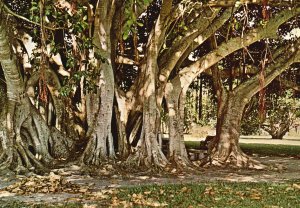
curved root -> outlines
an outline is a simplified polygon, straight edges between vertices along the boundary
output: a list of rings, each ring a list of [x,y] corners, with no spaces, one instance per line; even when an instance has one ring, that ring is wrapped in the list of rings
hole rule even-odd
[[[169,160],[171,164],[175,165],[176,168],[182,170],[183,170],[187,168],[193,168],[194,166],[194,164],[186,157],[179,155],[175,154],[177,155],[173,155],[171,159],[170,157],[170,160]]]
[[[166,167],[169,163],[165,156],[164,156],[162,152],[158,151],[151,151],[152,155],[145,155],[145,153],[140,149],[138,150],[137,150],[131,154],[130,154],[125,163],[127,165],[131,167],[137,167],[141,168],[146,167],[144,168],[162,169]]]
[[[248,168],[261,170],[259,169],[265,169],[267,166],[256,160],[247,155],[240,150],[240,151],[231,152],[229,156],[227,157],[219,157],[215,155],[215,154],[211,156],[211,165],[220,166],[229,166],[237,168]],[[206,160],[205,163],[202,164],[205,166],[209,165],[208,164]]]

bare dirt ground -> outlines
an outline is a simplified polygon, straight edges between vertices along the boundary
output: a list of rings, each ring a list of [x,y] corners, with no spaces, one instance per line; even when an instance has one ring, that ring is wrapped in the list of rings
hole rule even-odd
[[[293,180],[300,180],[300,161],[298,158],[266,157],[259,157],[257,156],[254,158],[268,165],[268,168],[264,170],[238,169],[213,167],[200,169],[197,171],[186,173],[180,172],[175,169],[170,169],[170,174],[153,174],[149,173],[131,174],[118,174],[112,175],[108,173],[111,167],[109,166],[105,169],[99,170],[100,176],[82,175],[82,173],[79,166],[71,165],[69,167],[53,170],[54,177],[60,177],[75,186],[79,187],[77,193],[66,193],[62,192],[56,193],[25,193],[21,194],[17,193],[12,193],[5,190],[7,186],[15,183],[28,177],[34,178],[39,176],[12,176],[10,172],[9,174],[0,176],[0,197],[0,201],[7,201],[18,200],[23,202],[36,203],[83,202],[86,200],[83,196],[88,188],[88,192],[97,192],[108,189],[153,184],[170,184],[193,183],[198,183],[222,181],[237,182],[268,182],[277,183]]]

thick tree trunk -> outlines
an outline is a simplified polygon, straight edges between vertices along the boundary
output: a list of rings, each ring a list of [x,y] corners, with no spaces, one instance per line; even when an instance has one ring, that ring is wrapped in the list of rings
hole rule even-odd
[[[102,160],[111,159],[115,156],[113,140],[111,129],[114,94],[114,78],[111,59],[112,56],[111,51],[112,44],[110,39],[111,35],[112,18],[113,18],[115,11],[115,1],[104,0],[98,3],[95,14],[94,35],[95,53],[99,53],[105,59],[105,63],[101,63],[101,60],[95,60],[95,67],[100,71],[100,75],[98,78],[98,86],[95,93],[92,92],[87,95],[86,102],[87,117],[88,129],[87,136],[89,139],[87,146],[81,158],[82,162],[86,164],[96,165],[100,165]]]
[[[179,79],[174,79],[172,83],[168,83],[166,87],[166,91],[165,95],[168,109],[169,123],[169,155],[170,161],[176,164],[180,167],[183,166],[190,165],[190,163],[185,146],[184,139],[184,112],[185,94],[185,90],[181,87]]]
[[[289,131],[289,126],[291,126],[289,122],[290,121],[286,121],[289,123],[284,123],[280,124],[277,126],[273,125],[275,124],[263,125],[262,128],[263,129],[269,133],[271,135],[272,139],[283,139],[284,135]]]
[[[3,152],[4,149],[6,149],[6,145],[4,139],[5,137],[6,139],[6,106],[7,102],[6,95],[5,83],[1,81],[1,76],[0,79],[0,107],[1,105],[0,112],[0,141],[1,139],[0,147],[0,153]]]
[[[165,35],[167,30],[170,25],[170,13],[172,9],[173,0],[163,0],[161,7],[160,14],[149,36],[146,51],[145,63],[141,66],[140,79],[138,85],[136,95],[140,97],[138,104],[142,104],[142,128],[139,140],[136,147],[134,148],[134,152],[130,155],[127,161],[136,165],[140,165],[149,167],[151,166],[162,167],[166,166],[168,162],[160,147],[158,140],[159,135],[158,134],[160,127],[160,115],[159,106],[161,103],[157,93],[158,77],[158,55],[164,42]]]
[[[11,54],[11,50],[8,36],[7,25],[1,20],[0,25],[0,59],[1,65],[3,70],[6,83],[7,95],[8,101],[7,99],[6,122],[6,135],[2,139],[3,152],[1,153],[0,160],[0,169],[4,169],[8,168],[16,170],[21,173],[25,168],[31,169],[35,165],[40,168],[42,168],[41,163],[37,160],[34,157],[30,152],[25,146],[20,135],[21,127],[16,121],[19,122],[19,118],[15,118],[15,113],[17,104],[20,100],[21,93],[22,93],[24,88],[23,81],[19,72],[16,62],[15,55]],[[1,15],[1,19],[4,18]]]
[[[116,105],[114,109],[115,111],[116,128],[117,132],[118,142],[118,152],[120,157],[123,158],[127,158],[129,154],[130,148],[126,130],[127,126],[125,125],[128,124],[128,118],[131,107],[131,105],[127,106],[128,101],[126,100],[126,96],[119,95],[117,89],[115,94],[116,100]]]
[[[142,129],[139,138],[138,142],[132,153],[127,160],[128,163],[139,166],[144,166],[149,167],[153,166],[160,167],[164,167],[168,162],[165,156],[162,151],[160,146],[158,142],[158,134],[160,126],[159,127],[160,112],[158,112],[156,95],[155,92],[155,74],[157,66],[155,58],[152,57],[147,59],[148,61],[144,67],[145,71],[145,81],[144,88],[142,92],[143,102]],[[138,133],[138,126],[135,127]]]
[[[85,164],[100,165],[101,161],[110,158],[114,158],[115,155],[111,130],[112,114],[113,105],[114,89],[114,83],[113,78],[112,69],[108,64],[106,67],[102,67],[102,76],[105,81],[99,89],[98,88],[96,94],[91,93],[87,95],[87,114],[89,129],[87,133],[89,140],[88,144],[83,154],[83,161]]]
[[[46,171],[45,166],[51,166],[54,158],[50,155],[50,151],[61,153],[60,157],[67,158],[69,151],[72,147],[71,143],[65,143],[69,138],[57,131],[51,129],[51,127],[47,126],[47,121],[44,120],[39,113],[31,103],[25,92],[24,82],[20,73],[15,56],[12,52],[9,40],[7,23],[11,20],[1,21],[7,18],[2,16],[0,23],[0,60],[6,84],[6,92],[5,97],[7,97],[4,105],[7,109],[4,111],[5,117],[5,128],[6,132],[2,131],[1,136],[2,146],[0,158],[0,169],[4,169],[9,168],[21,172],[32,170],[39,172],[40,171]],[[48,142],[50,138],[55,141],[59,141],[60,145],[58,145],[61,152]],[[3,111],[1,109],[1,115],[3,115]]]
[[[246,104],[246,102],[243,98],[243,93],[238,94],[238,93],[229,92],[217,102],[224,102],[219,105],[219,114],[217,126],[217,131],[216,138],[209,150],[210,151],[212,160],[214,164],[224,164],[229,163],[236,167],[241,167],[260,168],[264,167],[260,163],[254,160],[241,151],[239,146],[240,126],[241,120],[243,116],[243,112]]]

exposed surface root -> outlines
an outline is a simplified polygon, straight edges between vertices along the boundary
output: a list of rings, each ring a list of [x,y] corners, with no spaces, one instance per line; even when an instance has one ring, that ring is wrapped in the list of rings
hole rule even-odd
[[[137,168],[144,169],[142,168],[153,169],[164,169],[169,163],[168,161],[161,151],[151,151],[152,155],[145,155],[144,151],[141,149],[140,149],[129,155],[129,156],[125,162],[125,165],[132,168]]]
[[[14,171],[18,174],[24,174],[28,172],[33,171],[37,173],[42,174],[46,172],[48,172],[48,170],[26,147],[25,148],[19,140],[11,151],[13,152],[4,152],[2,155],[2,159],[0,165],[0,170],[2,170],[9,169]]]
[[[186,157],[179,155],[173,155],[172,158],[169,159],[170,163],[176,167],[177,169],[182,170],[191,169],[195,168],[194,164]]]
[[[92,138],[88,143],[87,148],[86,146],[85,150],[79,160],[82,165],[91,165],[100,166],[102,161],[105,159],[101,154],[101,152],[99,149],[97,152],[96,148],[97,144],[96,139],[98,138]]]
[[[247,155],[241,151],[236,151],[238,152],[231,152],[229,156],[227,157],[218,157],[214,155],[212,155],[211,161],[211,165],[220,166],[229,166],[237,168],[247,168],[261,170],[261,169],[265,169],[267,166],[256,160]],[[209,163],[204,163],[204,166],[207,166],[208,164]]]

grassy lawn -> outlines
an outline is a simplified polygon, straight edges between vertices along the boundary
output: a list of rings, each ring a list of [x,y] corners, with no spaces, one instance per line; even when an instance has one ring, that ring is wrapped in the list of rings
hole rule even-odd
[[[300,154],[300,146],[287,145],[267,144],[251,144],[241,143],[240,146],[242,150],[246,153],[250,155],[253,154],[257,154],[263,156],[299,156]],[[191,148],[195,149],[199,146],[199,142],[192,141],[189,141],[185,142],[187,148]]]
[[[265,144],[246,144],[242,143],[244,144],[240,144],[241,149],[246,153],[249,154],[256,154],[266,156],[300,156],[300,146],[286,145]]]
[[[4,204],[0,207],[10,208],[25,207],[40,207],[61,207],[73,208],[86,207],[191,207],[236,208],[240,207],[247,208],[271,208],[288,207],[295,208],[300,207],[300,186],[295,181],[293,182],[280,184],[266,183],[230,183],[220,182],[195,184],[175,185],[168,185],[160,186],[156,185],[135,187],[123,189],[118,189],[111,191],[98,193],[91,196],[87,196],[86,198],[92,197],[92,202],[89,202],[90,206],[79,204],[49,205],[39,205],[31,206],[18,203]]]
[[[116,195],[119,201],[131,202],[131,205],[141,205],[142,207],[158,205],[156,206],[177,207],[226,207],[251,207],[255,208],[264,207],[300,207],[300,191],[294,189],[292,184],[279,184],[257,183],[219,183],[204,184],[174,185],[136,187],[123,190]]]

